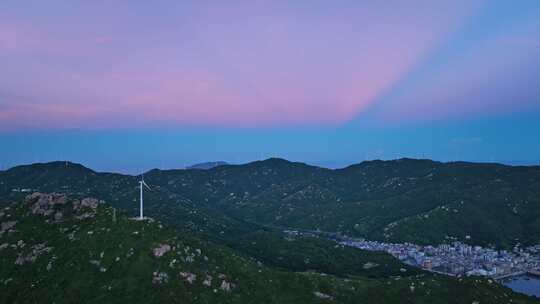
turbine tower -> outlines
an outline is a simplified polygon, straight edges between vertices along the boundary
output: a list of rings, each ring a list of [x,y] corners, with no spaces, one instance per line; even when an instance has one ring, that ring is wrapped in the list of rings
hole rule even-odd
[[[152,189],[144,182],[144,175],[141,175],[141,180],[139,181],[140,189],[140,211],[139,220],[143,220],[144,219],[143,212],[143,187],[149,188],[147,189],[150,190]]]

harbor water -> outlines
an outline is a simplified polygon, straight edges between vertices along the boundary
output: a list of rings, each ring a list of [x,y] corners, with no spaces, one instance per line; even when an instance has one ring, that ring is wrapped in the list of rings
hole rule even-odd
[[[531,296],[535,296],[540,298],[540,277],[527,275],[524,275],[515,277],[503,280],[502,283],[516,292],[522,293]]]

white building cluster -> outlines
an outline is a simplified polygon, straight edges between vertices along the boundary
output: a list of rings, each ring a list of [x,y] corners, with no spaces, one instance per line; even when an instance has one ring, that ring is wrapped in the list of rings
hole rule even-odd
[[[407,243],[386,243],[361,239],[341,238],[339,243],[349,246],[371,251],[383,251],[392,255],[407,264],[425,269],[431,271],[455,276],[462,275],[474,275],[487,276],[495,278],[502,278],[508,276],[516,275],[534,271],[540,267],[540,259],[538,254],[540,251],[540,245],[524,248],[515,248],[511,251],[486,248],[479,246],[473,246],[459,242],[454,242],[450,244],[444,244],[436,246],[423,246]]]

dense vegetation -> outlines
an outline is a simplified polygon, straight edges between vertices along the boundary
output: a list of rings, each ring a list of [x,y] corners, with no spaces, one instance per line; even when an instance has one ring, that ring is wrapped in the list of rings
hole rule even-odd
[[[456,279],[424,273],[399,270],[400,275],[366,273],[370,278],[359,274],[346,279],[314,272],[294,272],[267,266],[261,262],[238,253],[230,248],[171,229],[158,222],[133,220],[101,201],[76,196],[33,194],[23,201],[10,203],[0,211],[0,303],[86,303],[90,302],[111,303],[364,303],[535,303],[533,299],[513,293],[508,289],[490,281],[475,279]],[[319,246],[316,239],[301,243],[294,239],[288,239],[293,248]],[[386,263],[388,258],[366,255],[372,266],[377,262]],[[397,261],[387,266],[388,271],[401,266]],[[259,240],[258,236],[253,236],[251,240]],[[355,255],[351,251],[342,255]],[[271,251],[281,249],[267,248]]]
[[[207,170],[152,170],[144,176],[156,190],[148,195],[148,208],[153,215],[171,224],[215,236],[232,235],[236,238],[238,234],[265,227],[297,228],[335,232],[372,239],[396,242],[408,241],[423,244],[436,244],[455,239],[474,244],[510,247],[518,243],[527,245],[540,243],[540,167],[514,167],[495,164],[482,164],[458,162],[443,163],[426,160],[403,159],[392,161],[370,161],[337,170],[330,170],[277,159],[271,159],[242,165],[226,165]],[[137,177],[106,173],[97,173],[76,164],[57,162],[17,167],[0,173],[0,198],[8,199],[18,195],[11,189],[28,188],[44,191],[64,191],[105,198],[115,206],[136,211]]]

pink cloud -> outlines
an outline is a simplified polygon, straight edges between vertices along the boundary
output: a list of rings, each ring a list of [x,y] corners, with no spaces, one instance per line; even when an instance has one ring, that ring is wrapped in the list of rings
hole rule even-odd
[[[7,56],[30,56],[37,59],[47,56],[56,58],[67,57],[76,57],[81,58],[99,55],[103,50],[103,45],[107,45],[114,41],[113,37],[105,35],[83,33],[75,35],[66,33],[53,28],[41,27],[19,22],[4,22],[0,21],[0,54]]]
[[[0,76],[0,80],[30,99],[22,105],[16,100],[0,100],[2,127],[17,125],[23,120],[28,127],[91,128],[98,122],[104,126],[131,125],[134,120],[139,124],[215,125],[232,126],[335,125],[345,122],[370,106],[459,27],[477,7],[466,3],[408,5],[371,4],[325,11],[326,6],[316,1],[312,5],[258,2],[242,5],[213,5],[205,9],[189,12],[185,22],[157,30],[149,26],[132,23],[132,19],[120,20],[129,24],[105,32],[100,28],[67,28],[0,24],[0,54],[19,60],[3,59],[13,72],[9,78]]]

